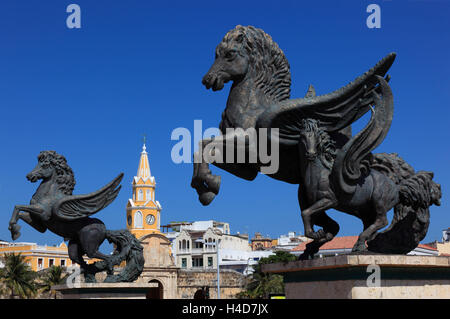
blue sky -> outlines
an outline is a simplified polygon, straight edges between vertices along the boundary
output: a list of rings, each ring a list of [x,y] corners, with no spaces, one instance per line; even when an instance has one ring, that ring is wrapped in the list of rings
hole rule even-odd
[[[325,94],[346,84],[368,69],[389,52],[397,51],[397,59],[390,71],[395,103],[394,120],[388,136],[376,152],[397,152],[417,170],[434,170],[436,181],[443,185],[442,207],[431,207],[431,223],[425,242],[441,239],[441,230],[450,226],[447,190],[450,185],[449,111],[450,1],[232,1],[172,1],[168,2],[60,0],[45,1],[3,0],[0,4],[0,213],[0,239],[9,240],[8,222],[15,204],[27,204],[38,185],[27,182],[25,175],[36,165],[36,156],[41,150],[52,149],[66,156],[77,180],[75,194],[92,192],[111,180],[120,172],[125,172],[123,188],[115,202],[96,215],[111,229],[126,228],[125,205],[131,194],[131,181],[136,172],[142,144],[142,135],[146,133],[151,169],[157,181],[156,197],[162,204],[162,225],[174,221],[217,220],[230,222],[232,232],[259,232],[273,237],[292,231],[302,232],[303,227],[297,201],[297,187],[262,176],[249,183],[214,167],[212,173],[222,175],[222,185],[219,195],[209,207],[202,207],[190,185],[192,166],[188,164],[173,164],[170,154],[175,141],[170,140],[172,130],[180,126],[193,130],[194,120],[202,119],[204,128],[217,127],[228,95],[229,84],[220,92],[207,91],[200,82],[213,61],[215,48],[227,31],[239,24],[261,27],[279,44],[289,60],[292,74],[292,97],[303,97],[309,83],[314,84],[318,94]],[[49,232],[41,234],[22,222],[22,237],[18,240],[52,244],[61,243],[61,238]],[[357,235],[363,229],[359,219],[337,212],[330,212],[341,225],[340,235]],[[81,8],[82,29],[66,28],[66,6],[76,2]],[[381,29],[368,29],[366,8],[372,2],[381,6]]]

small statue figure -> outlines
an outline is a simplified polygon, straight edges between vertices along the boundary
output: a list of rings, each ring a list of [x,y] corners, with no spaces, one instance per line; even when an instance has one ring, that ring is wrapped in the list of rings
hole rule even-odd
[[[219,127],[223,135],[201,141],[199,151],[194,154],[194,170],[191,185],[196,190],[203,205],[209,205],[218,193],[220,186],[220,177],[212,174],[207,164],[212,164],[236,176],[250,181],[254,179],[266,164],[258,155],[257,162],[236,163],[223,156],[221,162],[210,159],[232,145],[237,151],[236,140],[243,140],[244,130],[255,129],[257,135],[260,129],[278,132],[273,138],[271,134],[258,137],[258,142],[266,138],[266,148],[275,138],[279,148],[279,167],[277,172],[265,174],[272,178],[293,184],[299,184],[299,200],[306,235],[312,239],[301,258],[312,258],[322,244],[330,240],[338,233],[339,225],[324,212],[331,207],[362,218],[364,228],[353,250],[359,252],[369,250],[373,252],[405,254],[415,248],[425,236],[429,222],[429,206],[440,203],[441,194],[440,185],[432,182],[433,172],[416,172],[395,154],[375,154],[371,153],[384,139],[389,130],[393,113],[393,100],[386,73],[394,62],[396,54],[391,52],[371,69],[347,85],[331,93],[317,96],[314,88],[311,84],[304,98],[290,99],[291,78],[289,64],[282,50],[262,29],[239,26],[227,33],[215,51],[215,62],[202,80],[207,89],[221,90],[226,82],[233,81]],[[351,124],[371,110],[373,114],[368,125],[352,138]],[[393,220],[389,228],[378,234],[380,229],[387,225],[386,214],[392,207],[395,211]],[[244,139],[245,158],[249,158],[254,150],[248,139]],[[314,232],[314,224],[323,228]]]
[[[116,198],[121,188],[120,183],[123,177],[123,172],[104,187],[97,191],[86,195],[71,195],[75,185],[75,178],[72,170],[68,165],[65,157],[53,151],[42,151],[38,156],[38,164],[26,177],[31,182],[42,181],[32,198],[29,205],[16,205],[9,223],[12,239],[16,240],[20,235],[20,226],[16,223],[21,219],[40,232],[44,233],[47,229],[69,241],[68,246],[68,253],[72,262],[79,264],[87,282],[95,282],[95,273],[106,270],[108,275],[104,282],[131,282],[137,279],[143,269],[144,262],[142,245],[128,230],[113,231],[107,230],[103,222],[96,218],[89,217],[106,207]],[[105,255],[98,250],[105,239],[117,247],[112,255]],[[124,260],[130,261],[119,275],[114,275],[114,266],[119,264]],[[96,258],[102,260],[88,265],[83,258],[84,253],[90,258]]]

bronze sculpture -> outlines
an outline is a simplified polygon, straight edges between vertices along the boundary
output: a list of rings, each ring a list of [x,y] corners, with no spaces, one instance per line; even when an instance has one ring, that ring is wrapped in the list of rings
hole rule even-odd
[[[207,89],[221,90],[228,81],[233,82],[219,128],[223,136],[201,141],[199,151],[194,154],[194,170],[191,186],[195,188],[203,205],[208,205],[220,191],[220,177],[211,174],[208,164],[212,164],[246,180],[253,180],[265,165],[259,158],[256,162],[214,161],[210,156],[220,154],[231,143],[242,138],[242,130],[229,131],[230,128],[255,129],[267,129],[276,133],[267,137],[267,141],[276,138],[279,148],[279,169],[267,176],[293,184],[299,184],[299,199],[305,230],[305,235],[313,239],[301,258],[312,258],[322,244],[332,239],[339,230],[338,224],[326,215],[325,209],[336,208],[360,217],[365,228],[353,250],[359,252],[369,250],[375,252],[406,253],[415,248],[425,235],[428,227],[428,207],[433,204],[439,205],[441,195],[440,186],[432,181],[433,174],[426,172],[415,173],[412,168],[404,170],[406,163],[394,154],[374,154],[370,153],[385,139],[392,120],[393,100],[386,73],[394,61],[395,53],[389,54],[368,71],[344,87],[326,95],[316,96],[314,88],[310,86],[304,98],[290,99],[290,75],[289,64],[284,54],[275,42],[263,30],[252,27],[238,26],[227,33],[216,49],[215,62],[202,80]],[[367,127],[352,138],[350,125],[370,110],[373,115]],[[394,206],[396,210],[394,220],[389,228],[380,234],[376,232],[386,225],[385,213]],[[317,148],[319,140],[330,150],[318,159]],[[383,186],[392,190],[393,198],[385,198]],[[322,166],[307,172],[306,166],[314,162]],[[310,127],[319,135],[312,134],[308,139],[303,139]],[[250,156],[250,143],[245,142],[246,159]],[[313,225],[322,226],[322,230],[314,232]],[[367,209],[370,202],[381,207]],[[403,236],[405,232],[412,235]],[[382,184],[374,185],[375,181]]]
[[[127,230],[113,231],[107,230],[103,222],[96,218],[89,217],[109,205],[117,196],[121,188],[120,183],[123,177],[123,173],[98,191],[85,195],[71,195],[75,185],[75,178],[72,170],[67,164],[65,157],[53,151],[42,151],[38,156],[38,164],[26,177],[31,182],[42,181],[32,198],[29,205],[16,205],[9,223],[12,239],[16,240],[20,235],[20,226],[16,223],[21,219],[40,232],[44,233],[47,229],[69,241],[68,246],[69,257],[75,263],[79,264],[87,282],[95,282],[95,273],[106,270],[108,275],[104,282],[130,282],[136,280],[142,271],[144,262],[142,247],[135,237]],[[97,250],[105,239],[117,247],[112,255],[106,255]],[[119,264],[124,260],[130,261],[120,274],[114,275],[113,266]],[[96,258],[102,260],[89,265],[83,259],[84,254],[91,258]]]

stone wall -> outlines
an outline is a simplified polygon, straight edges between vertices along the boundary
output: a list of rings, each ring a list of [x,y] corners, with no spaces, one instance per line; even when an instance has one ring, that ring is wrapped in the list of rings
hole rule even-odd
[[[179,270],[178,273],[177,283],[178,289],[178,298],[183,299],[193,299],[195,293],[204,287],[209,287],[210,299],[217,299],[217,270]],[[220,273],[220,299],[231,299],[235,298],[236,294],[242,291],[244,287],[244,277],[241,273],[231,270],[222,270]]]

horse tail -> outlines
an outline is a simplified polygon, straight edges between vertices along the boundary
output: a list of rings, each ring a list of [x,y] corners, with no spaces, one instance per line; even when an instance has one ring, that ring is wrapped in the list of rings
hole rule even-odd
[[[372,240],[368,244],[369,250],[381,253],[390,253],[405,254],[416,248],[420,242],[425,238],[429,225],[429,207],[434,204],[439,206],[442,195],[440,185],[436,183],[432,180],[434,175],[432,172],[420,171],[413,175],[400,181],[399,186],[399,202],[394,208],[394,216],[389,228],[379,234]]]
[[[119,265],[124,261],[126,261],[126,265],[120,273],[116,275],[109,274],[104,282],[134,282],[140,275],[142,273],[145,261],[143,254],[143,248],[141,244],[132,233],[125,229],[122,230],[106,230],[106,238],[109,242],[114,244],[115,248],[110,260],[109,258],[109,263],[113,265]],[[105,268],[106,270],[106,261],[101,261],[97,263],[104,263]],[[101,264],[96,267],[102,266]]]
[[[372,160],[372,156],[371,152],[383,141],[389,131],[393,116],[393,94],[385,78],[376,75],[380,87],[381,97],[376,91],[372,91],[375,109],[371,108],[371,117],[366,127],[348,141],[338,152],[330,176],[333,184],[337,192],[342,192],[348,194],[353,194],[361,177],[369,173]]]

